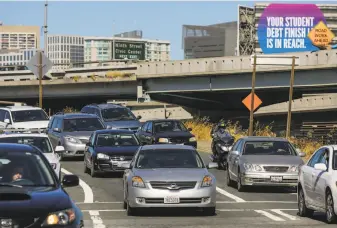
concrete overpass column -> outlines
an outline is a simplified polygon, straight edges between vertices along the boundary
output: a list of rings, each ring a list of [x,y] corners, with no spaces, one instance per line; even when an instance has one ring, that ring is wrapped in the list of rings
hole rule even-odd
[[[144,99],[143,87],[143,83],[142,80],[138,80],[137,83],[137,100],[138,102],[142,102]]]

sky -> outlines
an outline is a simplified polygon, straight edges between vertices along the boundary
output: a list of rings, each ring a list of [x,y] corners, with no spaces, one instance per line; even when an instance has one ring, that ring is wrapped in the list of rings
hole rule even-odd
[[[49,1],[48,14],[48,34],[55,34],[93,36],[111,36],[118,33],[134,30],[143,30],[143,38],[154,39],[167,40],[171,42],[171,59],[176,60],[183,59],[182,40],[182,24],[201,25],[207,25],[237,20],[237,11],[238,4],[253,7],[255,2],[233,2],[213,2],[209,1],[201,2],[156,2],[152,1],[142,2],[110,2],[90,1],[92,2]],[[44,1],[29,2],[11,1],[5,2],[0,0],[0,20],[5,25],[34,25],[43,26],[44,20]],[[43,48],[43,41],[41,45]]]

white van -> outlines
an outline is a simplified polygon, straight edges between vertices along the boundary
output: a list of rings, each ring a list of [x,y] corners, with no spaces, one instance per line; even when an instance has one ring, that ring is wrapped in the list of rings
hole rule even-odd
[[[38,107],[35,107],[23,105],[24,106],[12,106],[0,107],[0,129],[27,129],[38,128],[42,130],[47,128],[49,122],[49,118],[46,112],[42,109]]]

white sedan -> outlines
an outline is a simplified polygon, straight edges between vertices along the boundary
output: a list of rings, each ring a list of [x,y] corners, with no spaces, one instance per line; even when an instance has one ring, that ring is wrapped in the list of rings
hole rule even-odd
[[[14,143],[29,144],[35,146],[41,150],[44,154],[54,169],[54,170],[60,180],[61,174],[61,169],[60,158],[57,152],[61,152],[65,149],[61,146],[57,146],[54,152],[54,150],[48,136],[46,134],[38,133],[40,134],[26,133],[7,133],[3,134],[0,134],[0,143]]]
[[[328,223],[333,223],[337,221],[337,214],[336,216],[337,208],[337,145],[328,145],[320,148],[314,153],[306,164],[301,167],[299,172],[298,195],[298,207],[300,216],[313,216],[314,211],[323,212],[326,214],[326,219]]]

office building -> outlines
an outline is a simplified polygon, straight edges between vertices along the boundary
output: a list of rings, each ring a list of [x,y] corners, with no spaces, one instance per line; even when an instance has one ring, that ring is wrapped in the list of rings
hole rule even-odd
[[[70,64],[79,63],[84,63],[84,37],[80,36],[64,35],[48,35],[48,56],[50,60],[54,63],[53,69],[66,69],[70,67]],[[74,67],[81,67],[75,64]]]
[[[35,55],[36,51],[37,50],[28,49],[30,50],[1,50],[0,53],[0,66],[12,66],[14,65],[23,66],[29,61],[31,57]]]
[[[127,59],[157,61],[163,61],[170,60],[170,42],[168,41],[159,40],[137,39],[133,38],[111,37],[84,37],[84,50],[85,62],[103,61],[123,59]]]
[[[142,39],[143,37],[143,32],[140,30],[133,30],[135,31],[131,31],[118,34],[114,35],[114,37],[130,38]]]
[[[32,49],[36,49],[40,48],[40,26],[34,26],[12,25],[3,25],[1,21],[0,24],[0,50],[8,50],[19,49],[23,50]]]
[[[337,4],[316,4],[323,14],[325,18],[327,23],[327,27],[336,35],[336,37],[333,39],[332,44],[337,44],[337,8]],[[264,10],[269,4],[270,3],[256,3],[255,6],[255,34],[255,52],[258,54],[262,53],[262,51],[260,47],[258,38],[257,33],[257,31],[259,20]]]
[[[232,56],[236,55],[237,39],[237,23],[236,21],[230,22],[211,25],[207,26],[191,25],[183,25],[182,43],[182,47],[184,51],[184,59],[203,58],[213,57]]]

